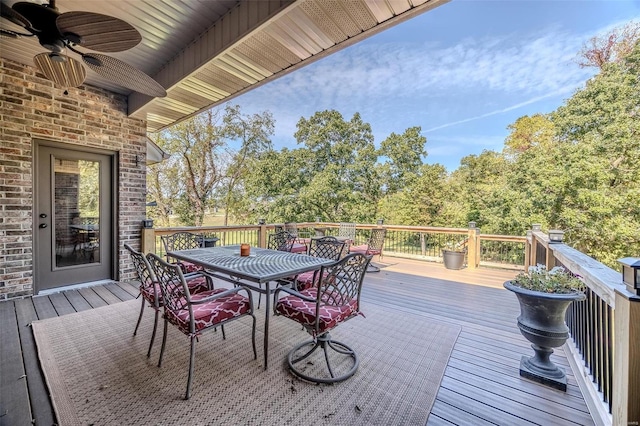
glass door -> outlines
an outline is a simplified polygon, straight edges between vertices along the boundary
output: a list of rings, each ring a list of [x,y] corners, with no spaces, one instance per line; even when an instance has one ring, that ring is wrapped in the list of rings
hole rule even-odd
[[[38,149],[36,197],[37,201],[34,243],[36,269],[35,283],[37,292],[57,287],[112,278],[112,220],[114,216],[112,199],[112,156],[71,150],[39,145]]]

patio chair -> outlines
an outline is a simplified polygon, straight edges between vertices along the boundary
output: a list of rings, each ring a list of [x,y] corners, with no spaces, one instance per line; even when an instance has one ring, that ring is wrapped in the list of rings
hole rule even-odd
[[[382,258],[382,254],[385,236],[386,236],[386,229],[379,228],[371,229],[371,233],[370,237],[365,244],[354,246],[353,245],[349,247],[349,253],[361,253],[371,257],[378,255],[380,260]],[[370,264],[367,272],[379,272],[380,268],[372,264]]]
[[[306,234],[302,237],[302,233],[298,231],[297,223],[293,222],[285,222],[283,229],[291,234],[294,238],[294,242],[292,246],[290,251],[294,253],[307,253],[308,248],[304,240],[311,236]]]
[[[357,370],[359,362],[356,352],[344,343],[332,339],[330,331],[346,321],[360,315],[360,297],[364,275],[371,258],[355,252],[332,264],[321,269],[320,278],[316,285],[299,292],[286,287],[279,287],[274,295],[278,301],[274,307],[275,314],[280,315],[300,323],[313,338],[294,347],[287,355],[287,361],[292,373],[303,379],[316,383],[336,383],[351,377]],[[304,362],[320,347],[324,352],[324,359],[328,372],[322,371],[318,362]],[[280,292],[289,294],[279,299]],[[334,365],[339,367],[334,372]]]
[[[346,243],[339,241],[334,237],[330,236],[318,238],[311,238],[308,255],[310,256],[324,258],[338,261],[341,257]],[[305,290],[313,286],[319,276],[319,271],[309,271],[298,275],[295,280],[297,291]]]
[[[189,293],[187,283],[180,267],[166,262],[157,255],[150,253],[148,259],[158,279],[164,302],[164,328],[162,344],[158,367],[161,367],[166,341],[169,322],[190,338],[190,358],[185,399],[189,399],[191,395],[191,389],[195,360],[195,344],[198,337],[205,331],[220,326],[222,330],[223,340],[225,337],[224,324],[248,315],[252,317],[252,342],[254,359],[257,359],[255,340],[256,320],[254,313],[251,291],[242,285],[220,292],[214,290],[193,294]],[[239,294],[245,292],[247,296]]]
[[[204,247],[204,239],[199,235],[189,232],[176,232],[175,234],[160,236],[166,253],[170,251],[184,250],[200,248]],[[171,258],[167,253],[167,262],[178,264],[184,273],[188,273],[203,270],[200,267],[191,263],[178,260]]]
[[[356,223],[346,223],[342,222],[339,223],[338,234],[339,239],[344,239],[349,244],[355,241],[356,231]]]
[[[267,247],[269,249],[281,251],[291,252],[291,250],[295,241],[295,237],[287,231],[283,230],[279,230],[272,234],[269,234],[268,238]]]
[[[141,253],[136,251],[132,247],[125,243],[124,246],[129,252],[140,283],[138,297],[142,296],[140,313],[133,334],[136,335],[147,303],[154,309],[155,313],[154,324],[148,351],[146,357],[150,357],[151,352],[156,334],[159,314],[160,310],[163,305],[163,301],[160,288],[153,270],[150,265],[146,257]],[[194,294],[213,289],[213,283],[210,277],[198,272],[196,272],[185,276],[190,294]],[[221,289],[217,291],[225,291]]]

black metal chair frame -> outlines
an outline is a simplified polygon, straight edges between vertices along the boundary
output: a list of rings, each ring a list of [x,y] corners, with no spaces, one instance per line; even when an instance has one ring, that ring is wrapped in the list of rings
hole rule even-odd
[[[195,343],[199,335],[206,330],[222,327],[223,339],[227,338],[224,332],[224,325],[230,322],[248,315],[252,316],[252,343],[254,359],[257,359],[257,354],[255,341],[256,319],[254,314],[252,292],[246,287],[239,285],[233,288],[196,301],[192,301],[185,278],[180,267],[166,262],[157,255],[151,253],[147,255],[161,288],[165,308],[162,346],[157,367],[161,367],[165,347],[169,321],[167,315],[167,309],[175,312],[185,309],[189,309],[189,320],[190,356],[189,369],[185,399],[190,399],[195,360]],[[206,328],[196,331],[193,309],[194,305],[208,303],[241,292],[246,292],[249,303],[249,310],[245,313],[222,322],[213,324]]]
[[[346,242],[337,240],[335,236],[324,236],[326,237],[315,238],[311,238],[308,253],[309,256],[329,259],[336,261],[340,259],[345,248]],[[320,271],[315,271],[313,281],[315,283],[319,275]],[[296,288],[298,288],[298,284],[296,278]]]
[[[287,355],[287,362],[292,373],[305,380],[316,383],[335,383],[346,380],[355,373],[359,365],[359,360],[355,351],[344,343],[332,339],[330,331],[344,322],[357,316],[360,312],[360,298],[365,271],[372,257],[357,253],[346,256],[342,259],[328,266],[324,266],[320,272],[320,278],[317,284],[317,298],[311,298],[287,287],[280,287],[273,295],[279,300],[279,293],[284,292],[307,302],[315,304],[315,323],[311,325],[302,324],[305,329],[313,338],[294,347]],[[330,329],[320,331],[320,307],[325,306],[342,306],[356,299],[356,308],[353,314]],[[330,377],[313,377],[305,373],[298,365],[319,349],[323,349],[324,357]],[[343,375],[336,377],[331,366],[331,356],[329,350],[340,355],[344,355],[352,359],[350,369]],[[299,350],[309,347],[302,355],[296,355]],[[276,304],[274,308],[275,313],[279,315]]]
[[[363,254],[370,256],[378,255],[381,260],[383,256],[383,250],[384,242],[386,235],[386,229],[382,228],[373,228],[371,232],[370,236],[366,243],[367,247]],[[371,263],[370,263],[368,267],[367,272],[379,272],[381,268]],[[379,253],[375,252],[379,251]]]
[[[132,248],[132,247],[125,242],[124,246],[129,252],[140,283],[140,294],[136,297],[141,297],[141,307],[140,311],[133,335],[136,335],[143,316],[144,310],[147,302],[152,303],[151,306],[154,310],[154,324],[147,355],[149,358],[152,349],[157,331],[157,327],[160,311],[163,304],[162,295],[158,293],[155,284],[157,280],[153,269],[149,263],[148,259],[141,253]],[[214,287],[210,276],[196,272],[185,275],[185,280],[187,280],[201,276],[205,278],[210,289]],[[142,297],[142,289],[145,287],[153,289],[153,302]]]
[[[287,231],[283,230],[279,230],[271,234],[269,234],[267,246],[268,249],[290,252],[296,239],[294,235]]]
[[[160,237],[166,253],[172,251],[192,249],[204,247],[204,238],[200,235],[185,231],[181,231],[170,235],[163,235]],[[167,254],[166,257],[168,263],[181,263],[176,261]]]

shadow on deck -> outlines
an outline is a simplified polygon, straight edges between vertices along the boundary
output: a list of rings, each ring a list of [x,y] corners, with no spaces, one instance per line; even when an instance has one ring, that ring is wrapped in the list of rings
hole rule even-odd
[[[432,319],[459,325],[462,329],[450,359],[427,425],[534,425],[589,425],[593,423],[562,348],[557,349],[552,359],[567,370],[568,391],[564,393],[521,378],[518,373],[521,356],[533,354],[529,344],[520,334],[516,324],[519,309],[516,297],[501,286],[503,282],[515,277],[516,271],[483,268],[472,270],[451,271],[438,264],[397,258],[385,257],[379,264],[382,272],[366,274],[362,297],[367,302],[419,314]],[[58,316],[132,299],[138,294],[135,284],[121,282],[65,291],[60,293],[0,303],[1,338],[0,359],[1,386],[0,391],[0,425],[30,425],[33,418],[35,425],[50,425],[56,422],[46,386],[42,376],[30,326],[31,321]]]

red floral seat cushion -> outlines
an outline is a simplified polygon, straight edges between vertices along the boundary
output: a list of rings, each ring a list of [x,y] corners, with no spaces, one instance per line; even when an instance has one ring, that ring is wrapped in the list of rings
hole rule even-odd
[[[305,301],[293,295],[289,295],[278,300],[275,311],[279,314],[294,320],[300,323],[307,328],[314,328],[316,319],[316,303]],[[353,299],[341,306],[323,305],[319,308],[319,328],[318,333],[322,333],[330,330],[351,316],[358,314],[357,303],[357,299]],[[299,292],[303,295],[315,299],[317,298],[317,289],[313,287]],[[331,299],[331,295],[323,295],[323,300]]]
[[[189,288],[191,294],[195,294],[210,290],[209,289],[209,284],[204,276],[199,276],[189,279],[187,276],[187,284]],[[155,298],[154,287],[159,297],[161,295],[161,291],[160,286],[157,282],[152,282],[154,283],[142,286],[140,290],[143,297],[153,305],[155,302]],[[163,302],[161,296],[159,299],[159,306],[163,306]]]
[[[291,252],[294,253],[306,253],[307,251],[307,246],[304,244],[298,243],[294,243],[291,249]]]
[[[298,275],[296,278],[298,291],[305,290],[310,288],[316,286],[319,275],[319,271],[309,271]],[[314,282],[314,273],[316,275],[316,279]],[[326,272],[325,275],[326,277]]]
[[[381,250],[374,249],[370,249],[369,250],[368,245],[364,244],[365,245],[351,246],[350,245],[349,252],[352,253],[361,253],[365,255],[379,255],[381,252]]]
[[[228,320],[242,315],[246,313],[250,310],[250,306],[249,299],[245,296],[236,293],[205,303],[192,305],[193,311],[196,335],[201,330],[223,323]],[[190,334],[189,327],[189,310],[186,308],[176,311],[167,310],[165,314],[170,322],[178,327],[184,334]],[[198,293],[191,296],[191,301],[195,302],[227,290],[222,288]]]
[[[202,271],[204,268],[198,265],[196,265],[192,263],[183,261],[179,261],[178,264],[182,270],[183,274],[185,274],[195,272]]]

